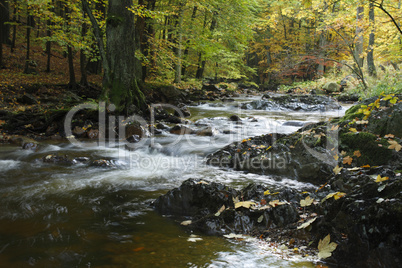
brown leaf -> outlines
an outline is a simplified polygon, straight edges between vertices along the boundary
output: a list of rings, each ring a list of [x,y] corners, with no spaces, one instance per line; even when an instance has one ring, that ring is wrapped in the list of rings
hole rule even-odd
[[[343,160],[343,164],[346,164],[351,165],[353,161],[353,158],[349,156],[345,157]]]
[[[354,152],[354,156],[356,156],[358,158],[362,156],[361,152],[359,150]]]

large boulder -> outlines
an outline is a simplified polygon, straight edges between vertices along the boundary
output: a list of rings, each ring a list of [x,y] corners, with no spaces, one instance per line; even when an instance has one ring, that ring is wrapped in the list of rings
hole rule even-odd
[[[339,85],[335,82],[330,82],[326,83],[323,87],[323,88],[327,93],[331,93],[338,92],[341,90],[341,86]]]
[[[278,200],[287,197],[294,200],[300,199],[300,195],[291,190],[287,190],[274,197],[264,196],[264,192],[269,188],[263,186],[251,184],[240,191],[231,188],[219,183],[211,182],[204,180],[199,180],[189,179],[180,186],[159,197],[154,203],[154,207],[159,213],[172,216],[177,219],[182,220],[186,220],[190,228],[202,231],[211,234],[245,233],[250,234],[255,233],[258,229],[259,233],[268,228],[281,228],[296,222],[298,218],[298,213],[296,208],[297,200],[293,203],[276,203],[272,205],[265,205],[273,199]],[[248,209],[247,204],[243,205],[240,200],[250,200],[248,204],[254,203],[255,209]]]

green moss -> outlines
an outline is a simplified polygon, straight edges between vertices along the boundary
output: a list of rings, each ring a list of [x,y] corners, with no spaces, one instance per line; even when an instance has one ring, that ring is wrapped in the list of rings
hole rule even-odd
[[[378,141],[376,135],[370,133],[364,132],[359,133],[344,133],[340,135],[340,149],[347,152],[347,156],[348,155],[354,158],[354,163],[358,166],[367,165],[367,164],[372,166],[377,165],[383,165],[388,163],[392,156],[392,151],[387,148],[387,144],[386,140],[382,139]],[[361,157],[355,157],[354,154],[355,151],[361,151]],[[380,148],[379,144],[382,145]]]

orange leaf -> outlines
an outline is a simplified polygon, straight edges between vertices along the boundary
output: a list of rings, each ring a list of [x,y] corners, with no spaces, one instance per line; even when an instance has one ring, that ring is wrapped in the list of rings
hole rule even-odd
[[[349,156],[345,157],[343,160],[343,164],[346,164],[351,165],[351,164],[353,160],[353,158]]]
[[[138,252],[143,250],[146,248],[144,247],[140,247],[133,249],[134,252]]]
[[[362,156],[361,152],[359,150],[354,152],[354,156],[356,156],[358,158]]]

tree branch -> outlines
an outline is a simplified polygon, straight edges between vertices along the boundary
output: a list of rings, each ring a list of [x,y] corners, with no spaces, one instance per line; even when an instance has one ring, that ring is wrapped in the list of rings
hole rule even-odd
[[[86,0],[82,0],[82,4],[84,12],[88,15],[92,24],[94,32],[95,37],[97,41],[98,47],[102,61],[105,74],[104,75],[108,84],[109,80],[109,64],[106,55],[103,38],[100,32],[100,28],[98,23],[91,10]]]
[[[383,6],[383,1],[380,3],[382,4],[380,4],[375,1],[370,0],[370,2],[372,2],[374,6],[378,8],[383,11],[386,15],[388,15],[398,30],[401,35],[402,35],[402,30],[398,24],[392,16]]]

